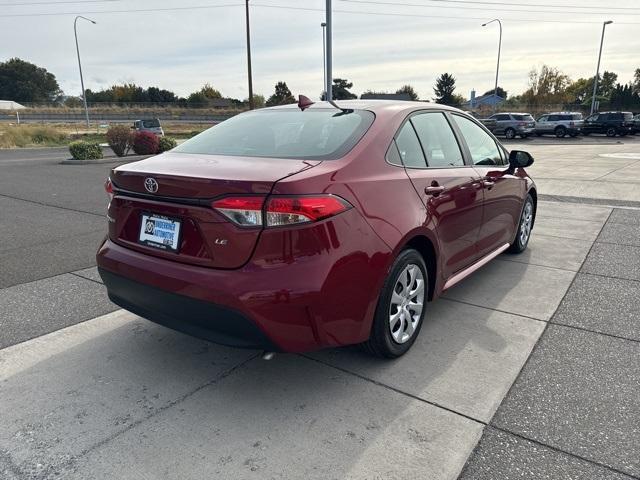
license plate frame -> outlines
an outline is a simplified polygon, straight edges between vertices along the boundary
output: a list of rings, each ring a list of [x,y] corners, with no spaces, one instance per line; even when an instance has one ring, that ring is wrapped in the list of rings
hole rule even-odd
[[[142,212],[140,215],[140,227],[138,235],[138,243],[142,245],[169,252],[178,253],[181,241],[182,233],[182,220],[180,219],[150,212]],[[162,235],[168,235],[169,232],[173,235],[164,237]],[[161,225],[156,224],[163,221]],[[162,227],[164,228],[156,228],[156,226]],[[173,228],[168,228],[173,225]]]

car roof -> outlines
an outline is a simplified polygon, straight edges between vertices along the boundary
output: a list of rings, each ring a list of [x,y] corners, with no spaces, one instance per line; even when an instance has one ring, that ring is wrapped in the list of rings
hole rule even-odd
[[[415,101],[387,100],[380,100],[372,99],[370,100],[336,100],[334,101],[338,107],[357,110],[368,110],[377,113],[387,112],[394,113],[405,111],[437,109],[460,112],[459,109],[436,103]],[[336,108],[326,101],[317,101],[307,108],[311,110],[322,109],[329,109]],[[270,107],[266,109],[299,109],[297,103],[278,106]]]

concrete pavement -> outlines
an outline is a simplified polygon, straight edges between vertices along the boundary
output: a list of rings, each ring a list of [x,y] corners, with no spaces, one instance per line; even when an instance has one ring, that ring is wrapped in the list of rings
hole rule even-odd
[[[199,479],[203,478],[468,479],[594,479],[619,480],[640,478],[636,444],[640,446],[640,386],[639,247],[640,211],[574,203],[541,201],[531,243],[525,255],[502,255],[429,306],[423,330],[412,350],[398,361],[377,360],[348,347],[301,355],[278,355],[267,363],[254,352],[221,347],[165,329],[110,305],[94,268],[70,267],[71,258],[52,259],[54,276],[36,265],[26,279],[0,290],[0,330],[4,341],[0,359],[0,477],[16,479],[157,478]],[[25,246],[16,257],[25,261],[42,238],[32,233],[40,224],[52,229],[60,246],[69,239],[60,225],[103,232],[98,223],[105,195],[86,186],[101,179],[108,165],[72,167],[77,179],[76,198],[63,192],[74,184],[58,176],[65,166],[44,167],[52,185],[20,189],[15,183],[39,174],[35,170],[6,167],[15,181],[0,181],[0,197],[16,203],[9,209],[35,218],[23,228],[11,228],[11,243]],[[546,163],[545,150],[540,146],[536,164]],[[24,223],[17,212],[7,223]],[[33,203],[53,210],[30,209]]]

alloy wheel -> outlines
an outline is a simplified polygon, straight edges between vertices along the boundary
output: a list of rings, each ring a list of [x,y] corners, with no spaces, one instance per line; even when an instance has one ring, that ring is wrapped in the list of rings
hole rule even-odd
[[[413,336],[420,321],[422,310],[424,305],[425,293],[425,280],[422,271],[418,265],[410,263],[401,271],[395,282],[389,309],[389,327],[392,338],[397,343],[402,344],[406,342]]]
[[[529,239],[532,227],[533,221],[533,206],[530,200],[526,202],[522,216],[520,226],[520,242],[523,247],[526,246]]]

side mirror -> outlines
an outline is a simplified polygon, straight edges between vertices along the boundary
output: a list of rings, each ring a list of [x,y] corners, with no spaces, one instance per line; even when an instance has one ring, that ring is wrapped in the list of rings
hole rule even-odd
[[[509,155],[509,166],[511,170],[515,170],[517,168],[523,168],[528,167],[533,164],[534,160],[533,156],[525,151],[516,150],[512,150]]]

